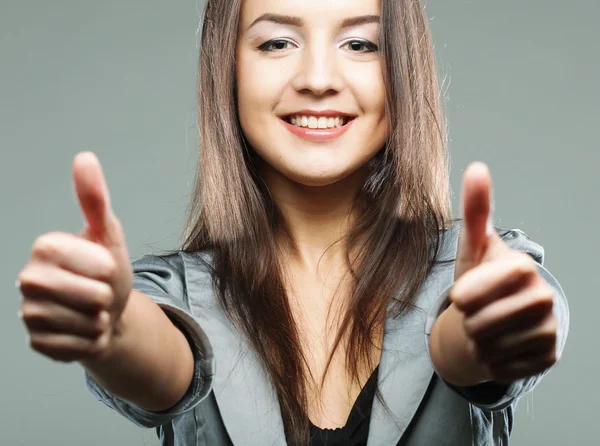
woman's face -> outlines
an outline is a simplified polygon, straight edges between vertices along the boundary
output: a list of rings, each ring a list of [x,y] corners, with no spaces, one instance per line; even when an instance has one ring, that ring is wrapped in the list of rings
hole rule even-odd
[[[236,55],[236,75],[239,118],[246,139],[274,173],[306,186],[325,186],[336,182],[363,168],[384,144],[389,129],[385,114],[385,93],[380,55],[378,51],[380,0],[312,0],[292,1],[270,0],[243,0]]]

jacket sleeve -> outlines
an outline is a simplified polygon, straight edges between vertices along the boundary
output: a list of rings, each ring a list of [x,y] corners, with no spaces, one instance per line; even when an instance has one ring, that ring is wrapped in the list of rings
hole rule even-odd
[[[513,249],[529,254],[536,261],[539,272],[554,289],[553,313],[558,322],[556,345],[557,357],[559,362],[565,345],[569,328],[569,308],[563,289],[553,275],[543,266],[544,258],[544,248],[533,241],[522,231],[518,229],[504,230],[496,229],[503,240]],[[448,386],[475,406],[488,411],[496,411],[504,409],[518,400],[533,389],[549,371],[555,367],[557,363],[540,374],[514,381],[507,387],[500,387],[493,383],[488,383],[467,387],[461,387],[445,382]],[[429,334],[436,319],[450,304],[448,294],[452,286],[448,286],[442,293],[429,312],[426,333],[427,347]]]
[[[200,403],[211,391],[215,365],[210,343],[204,331],[192,316],[188,302],[183,261],[179,255],[160,257],[152,255],[146,255],[132,262],[134,276],[133,289],[144,293],[157,303],[174,324],[186,337],[192,349],[194,360],[194,372],[191,384],[186,393],[181,400],[168,410],[157,412],[146,410],[109,392],[100,386],[84,368],[86,386],[96,398],[138,426],[153,427],[163,424],[192,409]]]

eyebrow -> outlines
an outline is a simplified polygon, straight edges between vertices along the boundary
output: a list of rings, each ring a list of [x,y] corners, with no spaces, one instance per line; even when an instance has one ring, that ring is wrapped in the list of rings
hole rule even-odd
[[[281,15],[269,13],[265,13],[252,22],[248,29],[249,29],[258,23],[264,21],[273,23],[298,27],[302,27],[304,25],[304,21],[302,18],[293,16]],[[342,28],[352,27],[367,24],[380,22],[380,17],[377,15],[362,15],[364,16],[359,16],[347,18],[342,22],[341,27]]]

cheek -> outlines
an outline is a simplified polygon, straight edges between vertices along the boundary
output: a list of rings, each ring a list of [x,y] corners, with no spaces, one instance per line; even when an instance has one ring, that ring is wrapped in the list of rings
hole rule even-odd
[[[255,64],[242,52],[238,52],[236,66],[236,79],[238,111],[240,121],[243,127],[249,125],[262,115],[255,112],[264,108],[267,98],[264,94],[264,84],[258,71]]]
[[[261,106],[260,81],[257,77],[256,73],[252,70],[251,64],[244,63],[241,59],[236,66],[236,76],[237,98],[238,112],[240,121],[243,127],[253,120],[251,119],[261,115],[249,111],[255,110]]]
[[[255,60],[256,56],[244,54],[243,50],[238,56],[236,66],[236,78],[238,109],[240,114],[240,121],[247,122],[254,122],[258,120],[263,119],[273,110],[284,86],[280,76],[265,75],[265,73],[273,72],[273,68],[262,62]]]
[[[381,70],[379,64],[367,65],[349,70],[349,74],[347,77],[347,82],[353,93],[363,113],[368,114],[372,117],[377,116],[382,119],[385,115],[385,87]]]

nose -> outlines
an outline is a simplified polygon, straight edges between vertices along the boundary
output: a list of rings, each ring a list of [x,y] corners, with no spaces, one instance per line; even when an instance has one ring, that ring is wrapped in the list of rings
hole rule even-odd
[[[317,96],[321,96],[329,94],[335,94],[341,90],[343,83],[341,74],[339,71],[339,64],[337,60],[335,50],[329,49],[327,45],[319,43],[314,45],[308,45],[303,52],[296,75],[293,80],[292,85],[298,92],[311,93]]]

